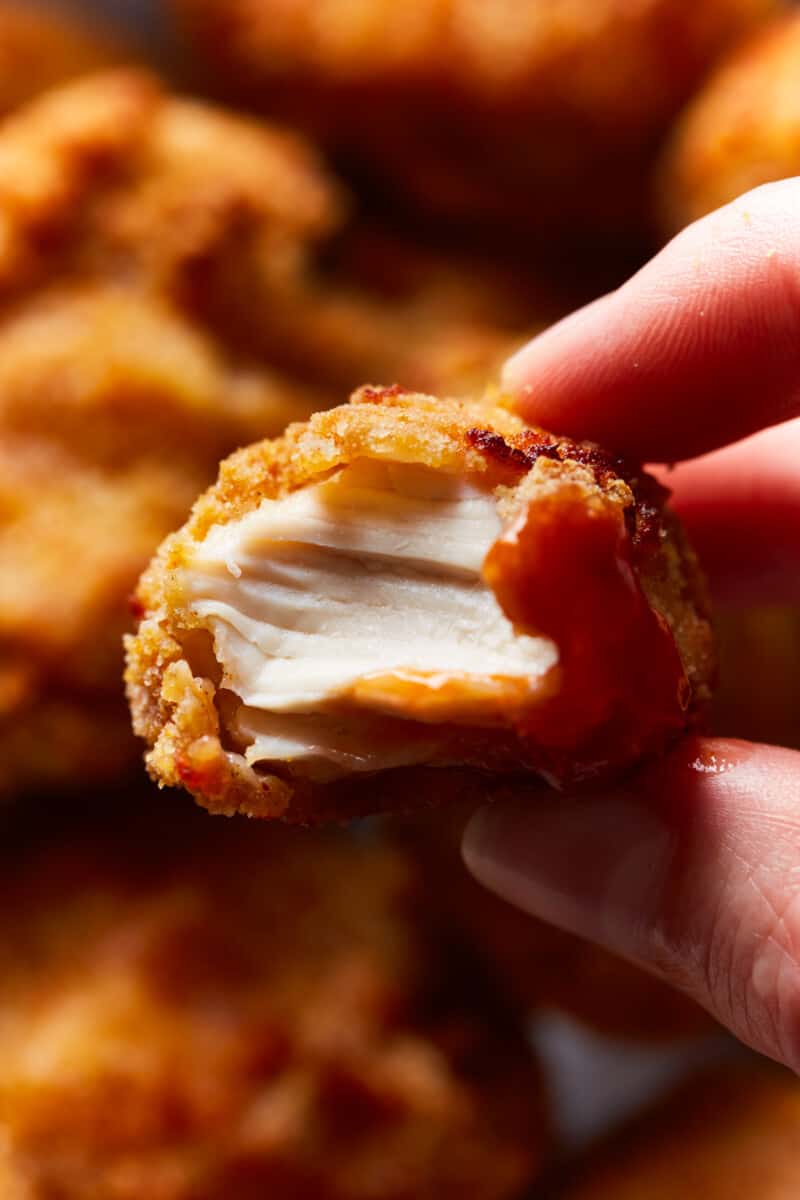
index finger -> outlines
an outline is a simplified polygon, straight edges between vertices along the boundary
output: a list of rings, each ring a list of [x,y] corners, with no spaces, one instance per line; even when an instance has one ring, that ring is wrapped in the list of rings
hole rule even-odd
[[[800,178],[761,186],[685,229],[622,287],[548,329],[507,362],[503,380],[526,419],[562,435],[590,440],[645,461],[669,462],[703,453],[800,413]]]

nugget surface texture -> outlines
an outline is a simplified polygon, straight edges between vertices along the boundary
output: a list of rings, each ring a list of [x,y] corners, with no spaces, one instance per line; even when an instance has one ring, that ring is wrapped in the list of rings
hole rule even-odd
[[[377,0],[173,0],[193,49],[207,58],[209,83],[268,112],[282,114],[317,134],[345,160],[382,185],[393,203],[402,198],[425,210],[464,220],[514,224],[535,235],[553,226],[571,234],[582,229],[624,229],[646,198],[642,172],[672,119],[722,50],[783,5],[773,0],[640,0],[509,0],[488,4],[478,0],[418,0],[413,5]]]
[[[425,910],[417,874],[408,859],[379,845],[238,823],[217,823],[191,810],[172,823],[145,803],[137,825],[117,807],[114,831],[69,833],[58,846],[9,845],[0,888],[9,918],[0,934],[0,1054],[0,1173],[5,1195],[35,1200],[224,1200],[273,1197],[277,1200],[511,1200],[525,1193],[541,1162],[548,1136],[542,1084],[525,1042],[471,963]]]
[[[593,447],[567,443],[529,428],[501,404],[441,400],[393,389],[364,388],[346,405],[289,429],[284,438],[252,446],[223,463],[218,484],[197,502],[187,527],[165,543],[137,591],[143,618],[128,646],[128,687],[136,731],[151,745],[146,762],[159,783],[184,786],[212,810],[309,821],[413,804],[429,794],[481,790],[487,778],[544,776],[559,784],[622,768],[662,747],[690,724],[709,696],[713,651],[702,582],[677,525],[663,507],[665,492],[647,476]]]
[[[690,104],[677,125],[657,177],[657,199],[665,231],[671,233],[756,186],[800,174],[800,14],[793,13],[749,39],[720,66]]]

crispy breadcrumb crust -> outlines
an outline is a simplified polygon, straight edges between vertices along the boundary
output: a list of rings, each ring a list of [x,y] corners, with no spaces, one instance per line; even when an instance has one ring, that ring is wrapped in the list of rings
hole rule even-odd
[[[408,806],[435,794],[481,795],[487,779],[475,769],[411,767],[321,786],[254,769],[226,745],[225,726],[216,705],[215,662],[200,658],[191,633],[204,625],[186,609],[180,572],[211,527],[237,520],[267,498],[281,497],[359,456],[421,464],[447,472],[471,475],[492,487],[505,487],[505,518],[521,521],[520,539],[529,533],[528,515],[538,499],[545,506],[536,521],[556,537],[566,533],[566,564],[554,574],[553,608],[570,614],[567,629],[556,632],[562,671],[553,704],[537,699],[521,732],[463,727],[456,761],[494,773],[542,771],[560,783],[624,765],[660,747],[689,724],[708,699],[714,653],[704,591],[694,558],[672,518],[663,512],[664,491],[638,471],[623,479],[624,466],[595,447],[564,442],[528,428],[501,402],[448,401],[389,389],[364,387],[345,405],[290,428],[281,439],[252,446],[223,462],[218,483],[197,501],[186,527],[167,540],[141,581],[136,597],[142,617],[137,634],[127,639],[127,687],[136,732],[148,742],[147,768],[160,785],[183,786],[212,811],[311,821]],[[601,581],[608,568],[605,549],[595,563],[592,540],[587,541],[588,569],[571,541],[605,527],[608,519],[614,539],[622,538],[638,580],[636,608],[626,615],[600,607],[632,597],[628,583],[605,596]],[[524,569],[534,552],[525,551],[523,566],[494,563],[490,583],[516,625],[532,633],[543,631],[513,607],[536,590],[548,597],[548,564],[535,564],[536,587],[526,587]],[[575,622],[612,631],[611,661],[569,657]],[[514,555],[520,540],[500,538],[487,556],[487,565],[499,550]],[[653,657],[653,678],[636,677],[637,670],[649,671]],[[625,626],[614,635],[614,620]]]
[[[656,199],[665,233],[671,234],[754,187],[800,173],[800,15],[793,12],[751,37],[723,62],[690,103],[676,126],[656,176]]]
[[[423,387],[482,381],[532,317],[521,299],[503,308],[505,288],[425,255],[404,293],[393,297],[317,267],[317,248],[339,232],[347,202],[309,145],[289,133],[169,94],[152,75],[131,69],[98,74],[44,96],[7,121],[0,133],[0,795],[109,779],[137,761],[120,681],[120,640],[129,621],[128,596],[158,543],[184,520],[195,497],[213,479],[220,457],[329,405],[372,370]],[[407,257],[402,244],[390,244],[383,250],[388,273]]]
[[[426,905],[419,873],[407,857],[377,843],[214,821],[195,810],[176,813],[138,796],[138,820],[114,802],[115,823],[64,834],[56,845],[6,833],[0,896],[8,917],[0,930],[0,1054],[0,1168],[28,1200],[90,1200],[247,1200],[269,1196],[313,1200],[517,1200],[535,1177],[549,1142],[544,1086],[518,1023],[495,999],[479,969]]]
[[[416,0],[412,5],[385,0],[173,0],[193,57],[207,63],[206,85],[252,107],[283,116],[321,138],[347,166],[383,187],[386,202],[396,207],[398,200],[446,217],[515,227],[534,237],[554,228],[567,235],[602,228],[630,236],[631,225],[645,216],[647,167],[674,117],[721,53],[784,6],[781,0],[638,0],[508,0],[488,4],[467,0]]]

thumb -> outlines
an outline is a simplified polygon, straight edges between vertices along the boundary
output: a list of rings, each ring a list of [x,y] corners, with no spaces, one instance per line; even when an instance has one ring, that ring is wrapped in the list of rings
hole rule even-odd
[[[737,741],[693,740],[685,743],[666,761],[614,792],[490,807],[474,816],[464,836],[464,857],[473,874],[488,887],[530,913],[570,931],[600,943],[687,992],[746,1043],[800,1073],[800,753]]]
[[[591,439],[637,458],[657,462],[675,461],[703,453],[800,414],[800,178],[764,185],[688,227],[618,290],[546,329],[506,364],[503,382],[527,420],[562,434]]]

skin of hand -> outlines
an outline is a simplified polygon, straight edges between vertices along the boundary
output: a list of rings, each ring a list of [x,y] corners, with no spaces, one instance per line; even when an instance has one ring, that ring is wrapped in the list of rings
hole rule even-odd
[[[623,286],[543,333],[506,364],[505,382],[527,419],[569,436],[587,438],[664,466],[663,473],[719,598],[735,602],[800,602],[800,334],[800,178],[760,187],[686,229]],[[465,833],[463,853],[479,881],[530,913],[603,945],[688,992],[749,1045],[800,1073],[800,752],[721,738],[684,740],[670,756],[616,789],[534,805],[496,805],[476,813]]]

